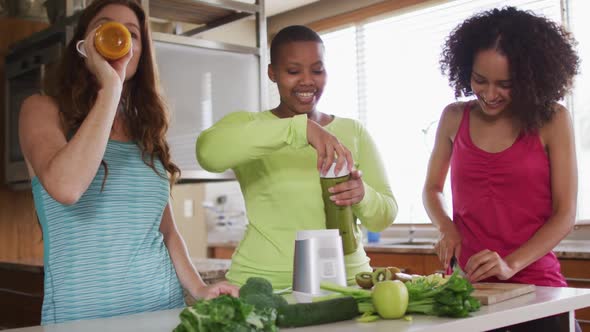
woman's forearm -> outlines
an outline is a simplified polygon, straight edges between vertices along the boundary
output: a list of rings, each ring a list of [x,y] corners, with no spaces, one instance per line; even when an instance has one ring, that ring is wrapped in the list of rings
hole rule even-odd
[[[426,211],[433,225],[438,228],[439,232],[444,232],[446,228],[452,226],[452,220],[447,211],[446,207],[443,193],[439,190],[432,188],[425,188],[423,192],[423,203]]]
[[[190,293],[193,298],[197,298],[198,290],[207,286],[192,263],[185,244],[183,240],[177,231],[172,231],[164,236],[164,240],[181,285]]]
[[[40,178],[49,193],[56,191],[63,191],[70,194],[74,203],[87,189],[93,179],[102,160],[110,134],[120,97],[120,92],[105,89],[99,91],[96,101],[88,115],[74,135],[47,163],[42,169],[35,169],[36,173]]]
[[[362,201],[355,205],[353,207],[354,214],[359,218],[364,226],[370,231],[380,232],[392,224],[398,212],[398,208],[397,203],[391,192],[383,193],[377,191],[365,183],[365,196]]]
[[[564,238],[569,234],[575,222],[575,214],[569,213],[556,213],[526,242],[519,248],[504,258],[506,262],[515,272],[515,273],[523,269],[551,251]]]

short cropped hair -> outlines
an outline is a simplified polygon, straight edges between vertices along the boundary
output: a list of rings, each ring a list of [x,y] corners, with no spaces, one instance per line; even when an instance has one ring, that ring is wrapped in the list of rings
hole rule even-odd
[[[272,40],[270,50],[270,56],[271,64],[275,64],[278,60],[278,54],[281,46],[291,42],[311,41],[319,43],[323,45],[323,42],[321,38],[316,32],[309,28],[305,26],[299,25],[294,25],[283,28],[279,31]]]

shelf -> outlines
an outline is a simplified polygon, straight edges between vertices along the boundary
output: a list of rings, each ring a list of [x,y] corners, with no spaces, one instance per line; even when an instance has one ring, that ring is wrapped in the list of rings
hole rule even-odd
[[[154,18],[193,24],[201,26],[189,31],[184,35],[194,35],[212,28],[226,24],[259,13],[259,6],[255,4],[251,4],[230,0],[149,0],[149,15]]]

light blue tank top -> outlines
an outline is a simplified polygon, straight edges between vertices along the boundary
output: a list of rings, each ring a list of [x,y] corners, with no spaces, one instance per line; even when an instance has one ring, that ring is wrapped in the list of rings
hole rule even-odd
[[[103,192],[101,187],[105,173],[102,165],[88,189],[76,204],[68,206],[60,204],[49,195],[36,177],[31,181],[35,205],[43,231],[44,243],[44,296],[42,312],[42,324],[60,323],[65,321],[106,317],[183,307],[184,303],[181,287],[159,229],[163,212],[169,198],[169,182],[143,162],[140,148],[135,144],[109,140],[103,160],[108,164],[108,174]],[[160,161],[156,160],[156,167],[161,175],[166,173]]]

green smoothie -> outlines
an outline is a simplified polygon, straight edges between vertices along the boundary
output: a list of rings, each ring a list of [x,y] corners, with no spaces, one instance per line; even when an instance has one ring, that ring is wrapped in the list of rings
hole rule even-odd
[[[330,200],[331,193],[327,190],[339,183],[347,181],[349,179],[349,175],[333,178],[320,178],[326,218],[326,229],[338,229],[342,240],[343,250],[345,255],[350,254],[355,252],[358,246],[359,235],[356,225],[356,219],[353,214],[351,206],[339,206]]]

